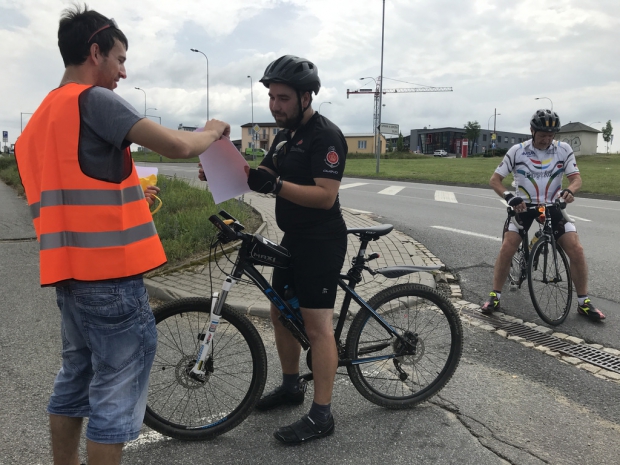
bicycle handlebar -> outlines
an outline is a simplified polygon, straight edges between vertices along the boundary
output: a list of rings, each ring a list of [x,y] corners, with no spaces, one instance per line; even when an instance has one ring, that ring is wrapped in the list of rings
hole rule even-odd
[[[552,203],[548,203],[542,204],[546,207],[555,207],[559,209],[563,217],[567,222],[574,223],[574,219],[569,217],[565,210],[567,205],[564,199],[558,198]],[[516,217],[517,213],[514,209],[514,207],[508,206],[507,209],[508,214],[511,218],[512,223],[519,229],[523,229],[523,226],[517,222]],[[535,207],[528,207],[531,208],[537,208]]]

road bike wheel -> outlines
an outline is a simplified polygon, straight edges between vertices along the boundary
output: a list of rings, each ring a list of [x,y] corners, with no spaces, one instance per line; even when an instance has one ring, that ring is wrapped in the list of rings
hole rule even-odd
[[[543,321],[551,325],[559,325],[564,321],[569,313],[572,300],[573,287],[568,259],[561,247],[556,245],[558,273],[556,273],[552,242],[546,238],[541,238],[533,247],[528,265],[528,283],[530,294],[535,310]]]
[[[199,382],[189,377],[189,370],[194,366],[199,344],[199,335],[207,333],[210,323],[211,298],[189,298],[170,302],[154,311],[157,324],[158,344],[150,379],[145,424],[164,435],[183,440],[201,440],[213,438],[230,430],[242,422],[250,413],[263,391],[267,374],[267,359],[262,339],[248,318],[227,305],[223,306],[221,318],[214,337],[205,380]]]
[[[368,310],[362,308],[353,320],[347,336],[345,352],[347,359],[354,361],[347,368],[352,383],[365,398],[378,405],[395,409],[408,408],[431,397],[444,387],[453,375],[460,361],[463,343],[462,327],[459,316],[452,304],[444,297],[428,286],[410,283],[393,286],[380,292],[367,302],[401,336],[414,344],[415,351],[407,351],[400,340],[381,326]],[[355,360],[369,358],[369,363]]]
[[[510,285],[520,287],[523,281],[523,269],[525,269],[525,258],[524,254],[523,245],[521,244],[513,256],[509,273]]]

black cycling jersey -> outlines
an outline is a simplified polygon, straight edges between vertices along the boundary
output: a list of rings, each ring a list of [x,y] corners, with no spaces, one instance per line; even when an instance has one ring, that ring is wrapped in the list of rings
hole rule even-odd
[[[297,130],[291,138],[290,130],[282,130],[277,134],[269,151],[261,164],[277,173],[282,180],[301,185],[316,185],[313,178],[328,178],[340,181],[343,175],[348,148],[344,136],[337,126],[323,116],[315,112],[308,122]],[[338,196],[333,206],[327,210],[301,206],[278,196],[276,200],[276,221],[281,230],[287,233],[299,235],[328,235],[345,231],[346,227],[340,209]]]

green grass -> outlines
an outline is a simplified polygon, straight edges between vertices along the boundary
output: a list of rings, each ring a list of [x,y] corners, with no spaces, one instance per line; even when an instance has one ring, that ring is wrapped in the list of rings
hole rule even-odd
[[[163,203],[162,208],[153,217],[159,235],[171,266],[175,266],[206,253],[216,232],[215,228],[209,220],[210,216],[221,210],[225,210],[240,221],[248,231],[255,231],[260,224],[261,220],[258,214],[248,205],[235,199],[227,201],[215,206],[210,192],[190,186],[187,182],[176,178],[170,178],[159,175],[157,184],[161,190],[159,196]]]
[[[344,176],[411,181],[416,181],[468,185],[487,187],[494,170],[501,161],[502,157],[488,158],[438,158],[426,156],[420,159],[380,159],[380,172],[376,174],[376,160],[364,159],[347,159]],[[577,161],[583,181],[583,185],[580,192],[601,195],[620,196],[620,185],[613,174],[620,169],[620,155],[595,155],[577,157]],[[503,184],[509,187],[512,180],[512,175],[505,178]],[[565,178],[564,184],[568,185]]]
[[[188,159],[172,159],[164,157],[155,152],[144,152],[140,151],[138,152],[132,152],[132,157],[134,161],[139,162],[166,163],[191,163],[198,164],[200,158],[196,157]]]
[[[14,156],[8,156],[0,155],[0,179],[10,186],[14,188],[20,196],[24,196],[24,190],[18,172],[16,162]]]

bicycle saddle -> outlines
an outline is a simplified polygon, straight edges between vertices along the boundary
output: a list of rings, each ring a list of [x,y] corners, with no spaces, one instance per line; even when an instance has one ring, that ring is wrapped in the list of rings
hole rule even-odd
[[[357,236],[361,239],[370,241],[378,239],[380,237],[389,233],[393,230],[393,225],[389,224],[384,224],[366,228],[348,228],[347,231],[348,234],[353,234]]]

